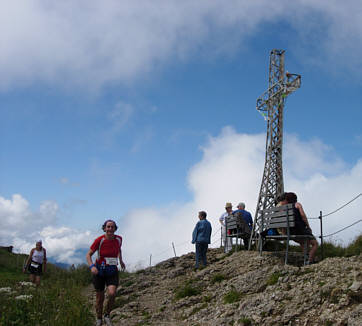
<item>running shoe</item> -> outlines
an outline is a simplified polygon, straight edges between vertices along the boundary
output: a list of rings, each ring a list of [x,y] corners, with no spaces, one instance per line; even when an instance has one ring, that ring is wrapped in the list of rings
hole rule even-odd
[[[104,315],[104,320],[106,325],[109,326],[113,326],[113,324],[109,315]]]

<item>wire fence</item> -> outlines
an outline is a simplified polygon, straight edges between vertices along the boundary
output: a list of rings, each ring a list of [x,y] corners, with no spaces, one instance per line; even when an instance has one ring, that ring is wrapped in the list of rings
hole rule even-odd
[[[320,219],[320,229],[321,234],[319,237],[321,240],[322,249],[323,247],[323,239],[337,234],[361,222],[362,218],[349,225],[344,227],[337,231],[327,235],[323,235],[323,217],[326,217],[336,213],[344,208],[350,204],[354,201],[362,196],[362,192],[346,203],[331,212],[327,214],[323,215],[321,210],[319,217],[312,217],[307,219]],[[171,246],[166,249],[155,254],[150,254],[149,265],[152,266],[152,258],[160,256],[168,252],[173,249],[174,255],[176,258],[176,248],[179,248],[191,242],[190,240],[175,244],[171,242],[172,248]],[[213,240],[210,245],[214,245],[215,243],[220,242],[221,247],[222,239],[221,234],[219,235],[221,228],[218,228],[211,236],[211,240]],[[140,264],[148,261],[145,259],[139,260],[135,263],[129,263],[132,265]],[[322,260],[323,258],[323,248],[322,250]],[[216,238],[214,237],[219,236]]]
[[[327,214],[320,216],[316,217],[312,217],[308,219],[320,219],[322,217],[326,217],[331,215],[337,212],[347,206],[355,200],[359,198],[361,195],[362,197],[362,193],[359,194],[355,197],[349,201],[345,204],[341,206],[335,210]]]
[[[332,236],[341,232],[357,224],[362,221],[362,219],[359,219],[359,220],[355,222],[350,225],[343,228],[333,233],[327,235],[323,235],[324,238]]]

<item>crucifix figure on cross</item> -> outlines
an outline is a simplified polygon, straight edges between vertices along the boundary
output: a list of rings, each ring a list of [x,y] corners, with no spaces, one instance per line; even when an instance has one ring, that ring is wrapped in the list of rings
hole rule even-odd
[[[268,89],[257,99],[256,108],[263,116],[267,123],[266,153],[264,170],[255,215],[255,222],[253,226],[252,235],[250,238],[249,249],[253,240],[256,240],[259,235],[259,225],[260,223],[259,212],[265,209],[275,206],[276,197],[284,192],[282,161],[283,125],[283,111],[286,97],[300,87],[301,83],[301,76],[297,74],[293,74],[284,71],[284,50],[273,49],[270,54],[269,75],[269,82]]]

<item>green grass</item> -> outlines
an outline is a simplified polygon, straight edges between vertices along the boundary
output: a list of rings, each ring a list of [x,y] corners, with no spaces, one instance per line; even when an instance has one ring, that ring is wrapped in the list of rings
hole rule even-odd
[[[239,301],[243,296],[244,295],[240,292],[234,289],[233,289],[229,291],[229,292],[225,294],[223,299],[224,303],[229,304]]]
[[[278,281],[279,277],[280,277],[283,275],[279,272],[274,272],[269,278],[266,283],[268,286],[273,285],[275,285]]]
[[[242,325],[246,326],[250,326],[252,323],[250,319],[245,317],[241,318],[237,321],[240,323],[242,323]]]
[[[361,254],[362,250],[362,234],[358,236],[347,246],[342,246],[342,245],[334,241],[325,241],[324,244],[323,248],[324,252],[324,256],[325,258],[330,257],[344,257],[357,256]],[[319,246],[317,251],[317,255],[321,257],[321,246]]]
[[[218,273],[214,275],[213,275],[211,279],[211,283],[213,284],[222,282],[222,281],[227,279],[227,277],[225,275]]]
[[[174,292],[175,292],[175,299],[178,300],[186,297],[198,295],[201,293],[201,288],[195,285],[194,285],[192,280],[188,280],[182,285],[176,288]]]
[[[27,255],[21,255],[10,253],[0,250],[0,287],[10,287],[12,291],[10,294],[1,293],[0,298],[0,326],[12,326],[16,325],[27,326],[46,325],[63,326],[74,325],[85,326],[91,324],[94,318],[91,313],[90,307],[82,293],[84,286],[89,284],[90,278],[89,270],[86,265],[80,266],[73,271],[69,271],[61,269],[49,263],[47,270],[41,281],[41,285],[38,288],[20,285],[19,282],[24,281],[28,281],[28,275],[22,273],[23,262]],[[27,300],[20,300],[15,298],[21,295],[29,296]]]

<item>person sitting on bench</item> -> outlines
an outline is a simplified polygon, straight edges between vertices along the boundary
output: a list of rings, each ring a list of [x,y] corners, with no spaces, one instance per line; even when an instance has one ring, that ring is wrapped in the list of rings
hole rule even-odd
[[[314,258],[318,247],[318,243],[313,234],[306,215],[301,204],[297,200],[297,195],[292,192],[288,192],[281,198],[285,199],[279,203],[283,205],[286,204],[294,204],[295,222],[295,227],[291,228],[291,234],[298,235],[309,235],[313,236],[313,239],[307,241],[307,249],[311,248],[310,249],[309,254],[309,260],[306,264],[311,264],[315,263]],[[304,241],[301,239],[295,239],[294,241],[298,242],[304,251]]]

